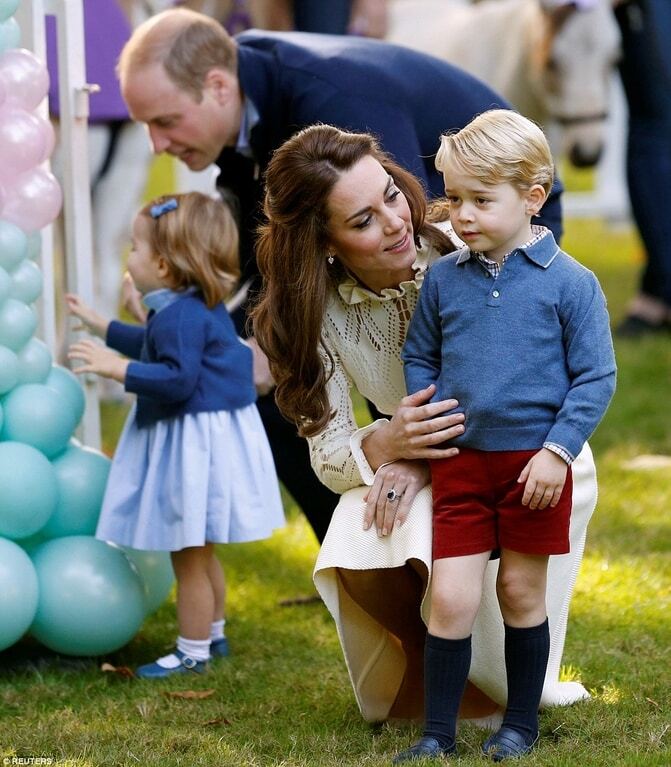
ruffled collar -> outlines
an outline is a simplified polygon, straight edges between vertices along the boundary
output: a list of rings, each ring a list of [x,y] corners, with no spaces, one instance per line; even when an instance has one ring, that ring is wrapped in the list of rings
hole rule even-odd
[[[360,284],[355,276],[348,272],[343,280],[338,286],[337,290],[340,297],[346,304],[353,305],[365,301],[383,302],[396,299],[404,295],[410,286],[418,291],[422,286],[427,269],[440,254],[428,243],[420,238],[420,246],[417,250],[417,257],[412,266],[414,273],[413,279],[401,282],[398,287],[385,288],[380,295]],[[449,236],[457,248],[466,245],[457,236],[448,220],[439,222],[433,222],[436,227],[440,229]]]
[[[423,242],[421,247],[417,251],[417,257],[412,266],[414,277],[409,280],[403,281],[396,287],[385,288],[379,294],[362,285],[355,276],[348,272],[337,288],[340,297],[347,305],[352,305],[366,301],[383,302],[396,299],[404,295],[409,288],[419,289],[423,282],[426,271],[431,261],[431,256],[435,254],[432,248]]]

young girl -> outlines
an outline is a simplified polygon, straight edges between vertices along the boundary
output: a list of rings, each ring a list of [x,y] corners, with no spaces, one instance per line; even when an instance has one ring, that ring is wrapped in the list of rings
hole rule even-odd
[[[210,657],[229,654],[224,631],[225,579],[212,544],[263,539],[285,523],[272,456],[256,407],[252,371],[252,351],[239,340],[222,300],[230,293],[238,273],[236,225],[227,206],[198,192],[158,199],[142,208],[135,220],[128,270],[149,311],[146,328],[104,319],[75,295],[66,296],[68,308],[94,334],[102,338],[111,349],[89,339],[72,344],[68,358],[82,362],[76,373],[96,373],[123,383],[127,391],[137,394],[137,402],[130,413],[115,454],[96,534],[98,538],[137,549],[170,551],[177,582],[177,611],[179,634],[174,652],[136,670],[139,677],[158,678],[191,671],[204,672]]]

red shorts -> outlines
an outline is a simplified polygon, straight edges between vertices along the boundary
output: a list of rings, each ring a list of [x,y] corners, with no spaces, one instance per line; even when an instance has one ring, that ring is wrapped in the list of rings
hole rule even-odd
[[[475,554],[500,549],[507,549],[521,553],[542,555],[563,554],[570,551],[569,529],[572,500],[572,474],[569,466],[564,487],[557,506],[533,510],[521,504],[525,483],[518,483],[517,479],[526,464],[538,451],[504,451],[486,452],[462,447],[456,457],[430,461],[432,480],[433,506],[433,559]]]

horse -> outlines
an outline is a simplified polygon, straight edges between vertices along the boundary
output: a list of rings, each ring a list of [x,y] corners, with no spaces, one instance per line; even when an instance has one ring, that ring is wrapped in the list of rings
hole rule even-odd
[[[484,0],[472,4],[465,0],[391,0],[389,41],[434,55],[458,66],[486,82],[510,102],[517,110],[553,133],[555,126],[560,126],[560,145],[552,148],[562,153],[577,167],[590,167],[597,163],[603,151],[610,96],[610,82],[619,57],[620,37],[610,0],[584,0],[574,3],[559,3],[555,0]]]

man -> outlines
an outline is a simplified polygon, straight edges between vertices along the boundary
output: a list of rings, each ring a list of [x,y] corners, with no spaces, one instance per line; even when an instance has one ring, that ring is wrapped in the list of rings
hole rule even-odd
[[[264,171],[273,151],[298,130],[318,121],[346,129],[372,132],[398,161],[424,181],[431,196],[443,195],[442,179],[433,164],[441,133],[460,129],[482,110],[509,106],[487,86],[453,66],[416,52],[369,39],[297,33],[275,33],[251,30],[232,39],[215,20],[185,9],[173,9],[154,16],[137,28],[121,53],[118,69],[122,93],[133,118],[146,124],[155,154],[166,152],[183,161],[191,170],[200,170],[215,162],[221,170],[216,185],[237,207],[240,227],[242,286],[248,292],[258,277],[253,251],[253,236],[260,219]],[[270,395],[260,397],[258,405],[270,440],[280,478],[305,513],[321,542],[338,498],[319,483],[310,468],[307,445],[280,416]],[[544,220],[558,239],[562,231],[558,184],[544,207]],[[240,329],[245,319],[241,311],[236,318]]]

